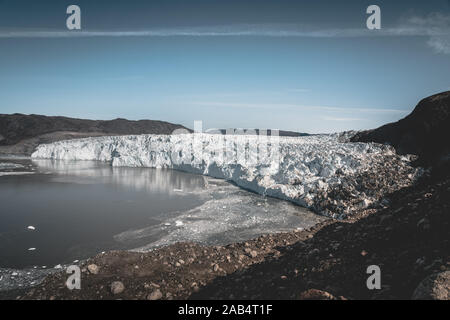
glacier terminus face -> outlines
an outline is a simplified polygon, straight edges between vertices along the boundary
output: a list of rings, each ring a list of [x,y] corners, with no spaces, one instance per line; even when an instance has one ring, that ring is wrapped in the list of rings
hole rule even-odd
[[[381,200],[386,193],[411,184],[421,170],[410,167],[410,157],[398,156],[390,146],[368,143],[348,143],[343,134],[314,135],[302,137],[288,137],[248,135],[230,135],[195,133],[191,134],[110,136],[61,141],[38,146],[32,157],[36,158],[66,160],[95,160],[109,162],[113,166],[168,168],[206,175],[230,181],[243,188],[257,193],[290,201],[313,210],[318,213],[335,218],[345,218],[356,210],[365,209]]]

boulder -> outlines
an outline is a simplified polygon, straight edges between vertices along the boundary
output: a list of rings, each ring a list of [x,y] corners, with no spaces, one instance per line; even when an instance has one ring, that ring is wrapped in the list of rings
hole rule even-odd
[[[298,299],[299,300],[336,300],[336,299],[333,295],[328,292],[322,290],[314,289],[309,289],[299,294]]]
[[[124,284],[120,281],[115,281],[111,283],[111,292],[115,295],[122,293],[125,289],[125,288]]]
[[[446,272],[436,273],[431,275],[427,277],[419,283],[413,294],[412,299],[415,300],[450,300],[450,271],[444,271]]]

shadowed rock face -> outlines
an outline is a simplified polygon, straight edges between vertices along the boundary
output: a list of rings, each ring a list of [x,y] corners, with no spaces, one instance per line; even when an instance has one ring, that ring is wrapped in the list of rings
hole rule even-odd
[[[8,114],[0,114],[0,153],[17,153],[30,154],[39,143],[48,143],[60,140],[87,137],[91,136],[114,135],[145,134],[170,134],[177,129],[187,129],[183,126],[162,121],[148,120],[131,121],[126,119],[102,120],[89,120],[64,117],[51,117],[40,115]]]
[[[357,134],[350,140],[353,142],[367,142],[388,143],[395,147],[398,153],[403,154],[415,154],[419,156],[418,165],[432,165],[448,159],[450,151],[450,143],[447,137],[450,137],[450,90],[422,99],[411,114],[395,123],[390,123],[373,130],[364,131]]]

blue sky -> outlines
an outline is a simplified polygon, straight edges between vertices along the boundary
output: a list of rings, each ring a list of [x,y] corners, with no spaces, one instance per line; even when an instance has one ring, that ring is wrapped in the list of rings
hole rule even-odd
[[[248,1],[244,0],[172,1],[0,1],[0,113],[30,113],[100,119],[126,118],[133,119],[160,119],[193,127],[193,120],[202,120],[205,128],[240,127],[275,128],[305,132],[328,132],[355,129],[369,129],[401,118],[409,113],[421,98],[450,89],[450,1],[444,1],[341,1],[306,1],[272,0]],[[69,31],[65,29],[66,9],[69,4],[78,4],[82,11],[82,31]],[[365,26],[366,9],[369,4],[379,4],[382,14],[382,30],[368,31]]]

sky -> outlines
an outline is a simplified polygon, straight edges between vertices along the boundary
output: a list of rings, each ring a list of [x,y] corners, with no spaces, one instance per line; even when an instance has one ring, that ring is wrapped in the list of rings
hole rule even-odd
[[[203,128],[270,128],[315,133],[368,129],[401,119],[412,111],[419,100],[435,93],[450,90],[450,0],[410,1],[355,1],[231,0],[85,1],[67,0],[47,1],[0,0],[0,113],[15,113],[57,115],[95,119],[155,119],[178,123],[192,128],[195,120],[203,120]],[[73,3],[81,7],[81,30],[68,30],[66,26],[66,8]],[[367,6],[377,4],[381,10],[381,30],[367,30]]]

